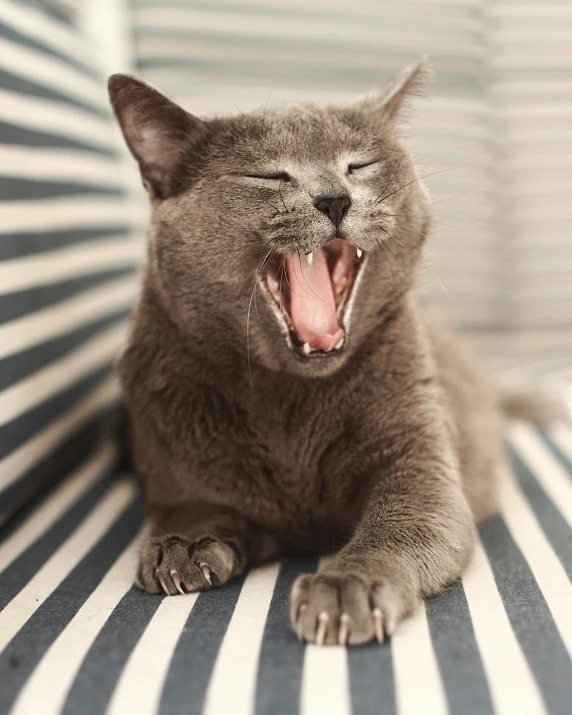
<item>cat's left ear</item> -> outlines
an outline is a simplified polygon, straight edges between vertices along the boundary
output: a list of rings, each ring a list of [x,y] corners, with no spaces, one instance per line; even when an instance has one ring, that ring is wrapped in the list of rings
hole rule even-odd
[[[370,92],[365,96],[354,102],[354,106],[359,107],[361,113],[382,115],[384,121],[389,122],[396,120],[409,98],[423,94],[432,73],[426,57],[424,57],[419,61],[406,67],[401,72],[378,89]]]
[[[109,80],[109,92],[112,106],[130,151],[139,164],[143,182],[152,200],[165,199],[177,192],[178,188],[177,182],[179,169],[185,158],[193,157],[207,133],[205,123],[170,100],[153,87],[131,75],[115,74]]]

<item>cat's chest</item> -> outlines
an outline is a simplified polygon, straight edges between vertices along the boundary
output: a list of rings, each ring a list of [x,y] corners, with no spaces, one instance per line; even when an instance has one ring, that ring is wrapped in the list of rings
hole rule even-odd
[[[234,431],[229,424],[229,433],[196,446],[203,466],[202,478],[210,481],[215,470],[228,488],[230,484],[234,499],[247,502],[269,513],[276,507],[280,512],[291,511],[312,519],[327,520],[351,511],[351,505],[359,501],[364,482],[363,469],[366,460],[361,452],[359,432],[353,419],[341,415],[335,416],[319,411],[293,409],[278,413],[252,414],[245,416],[244,423]]]

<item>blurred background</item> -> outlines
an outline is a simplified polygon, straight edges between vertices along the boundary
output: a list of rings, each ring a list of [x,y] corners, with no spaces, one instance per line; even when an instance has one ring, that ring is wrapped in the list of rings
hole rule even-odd
[[[572,378],[572,6],[568,0],[313,0],[0,0],[0,520],[40,485],[69,470],[99,434],[117,395],[112,363],[125,340],[126,321],[137,292],[149,210],[134,163],[127,153],[108,104],[106,81],[111,72],[134,71],[197,114],[232,113],[276,101],[343,102],[362,95],[423,54],[429,54],[436,74],[426,99],[419,99],[404,130],[431,193],[436,223],[419,280],[419,293],[461,330],[469,334],[501,378]]]

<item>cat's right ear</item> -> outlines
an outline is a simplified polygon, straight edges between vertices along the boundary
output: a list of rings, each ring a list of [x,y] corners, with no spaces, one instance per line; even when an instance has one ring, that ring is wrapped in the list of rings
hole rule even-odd
[[[403,112],[403,108],[411,97],[423,94],[426,86],[432,74],[427,57],[423,57],[417,62],[406,67],[379,89],[368,93],[365,97],[357,100],[355,106],[360,108],[360,113],[370,114],[381,119],[387,123],[394,123]]]
[[[110,77],[108,85],[111,103],[129,149],[139,164],[143,182],[152,199],[164,199],[176,192],[176,172],[183,159],[206,135],[206,124],[183,109],[146,83],[130,75],[116,74]]]

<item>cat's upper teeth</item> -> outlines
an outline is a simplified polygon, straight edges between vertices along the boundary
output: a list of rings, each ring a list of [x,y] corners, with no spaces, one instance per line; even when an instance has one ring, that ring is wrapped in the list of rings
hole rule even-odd
[[[358,259],[361,258],[361,257],[363,253],[362,249],[358,248],[356,248],[356,251]]]
[[[306,255],[309,264],[312,265],[313,263],[314,258],[313,255],[313,251]]]

